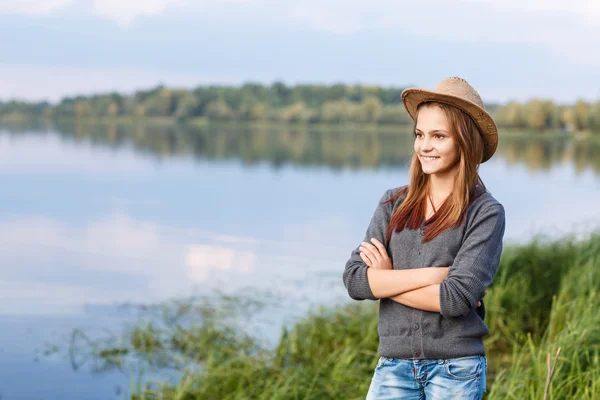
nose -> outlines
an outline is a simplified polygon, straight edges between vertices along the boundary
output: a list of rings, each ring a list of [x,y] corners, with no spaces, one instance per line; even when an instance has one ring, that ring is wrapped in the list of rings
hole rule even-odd
[[[425,152],[431,151],[433,148],[432,144],[433,144],[432,140],[430,138],[426,137],[424,137],[421,142],[421,150]]]

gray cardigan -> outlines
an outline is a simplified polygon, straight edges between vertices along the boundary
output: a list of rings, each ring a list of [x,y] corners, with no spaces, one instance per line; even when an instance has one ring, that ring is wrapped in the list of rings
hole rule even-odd
[[[427,243],[422,243],[422,228],[414,230],[406,229],[398,233],[394,232],[387,247],[388,254],[393,262],[393,269],[405,269],[435,267],[449,267],[448,276],[440,285],[440,312],[430,312],[409,307],[387,298],[379,299],[379,311],[378,330],[380,340],[378,352],[381,356],[392,358],[450,358],[474,355],[485,355],[482,337],[490,333],[484,321],[485,314],[484,291],[492,282],[497,271],[502,250],[502,243],[505,227],[505,209],[489,192],[484,192],[469,205],[465,222],[459,226],[443,232]],[[357,300],[378,300],[373,294],[367,278],[367,265],[360,259],[360,245],[352,251],[343,273],[343,281],[351,298]],[[364,241],[370,243],[374,237],[384,244],[388,225],[392,213],[406,197],[402,195],[392,203],[380,204],[402,188],[398,187],[386,191],[380,200],[368,227]],[[481,307],[476,306],[481,299]]]

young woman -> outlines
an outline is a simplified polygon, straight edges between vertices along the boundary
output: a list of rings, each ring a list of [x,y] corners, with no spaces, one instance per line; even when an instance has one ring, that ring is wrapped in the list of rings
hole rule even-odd
[[[497,146],[497,128],[477,92],[463,78],[446,78],[432,91],[414,88],[406,89],[402,94],[403,103],[414,122],[414,149],[408,185],[385,191],[371,220],[363,243],[351,253],[343,274],[343,281],[351,298],[358,300],[379,300],[379,357],[366,400],[401,399],[481,399],[486,391],[487,360],[482,338],[490,332],[484,321],[485,307],[482,299],[495,276],[499,263],[505,226],[504,208],[486,189],[478,174],[478,167],[493,155]]]

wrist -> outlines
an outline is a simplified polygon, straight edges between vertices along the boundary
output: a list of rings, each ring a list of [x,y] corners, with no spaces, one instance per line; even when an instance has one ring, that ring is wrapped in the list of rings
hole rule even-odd
[[[427,274],[426,285],[428,286],[438,284],[440,284],[443,279],[444,279],[440,274],[439,268],[426,268],[424,269],[428,270],[429,274]]]

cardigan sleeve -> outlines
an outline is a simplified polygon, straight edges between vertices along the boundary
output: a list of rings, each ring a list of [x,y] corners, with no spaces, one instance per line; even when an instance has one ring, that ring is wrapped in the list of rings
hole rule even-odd
[[[368,281],[367,274],[367,270],[368,266],[363,262],[360,256],[360,243],[351,253],[349,260],[346,262],[345,269],[343,273],[343,282],[347,290],[350,297],[355,300],[363,300],[367,299],[374,300],[379,300],[373,294]],[[391,193],[391,189],[385,192],[379,201],[378,205],[372,217],[366,232],[364,241],[371,244],[371,238],[375,238],[384,244],[389,221],[391,206],[389,203],[384,205],[382,203],[390,197]]]
[[[447,278],[440,285],[440,312],[443,317],[448,318],[466,316],[476,307],[479,300],[483,298],[486,288],[492,283],[499,265],[505,228],[505,212],[502,204],[494,204],[478,212],[471,224],[467,229],[463,242],[452,264],[449,268]]]

